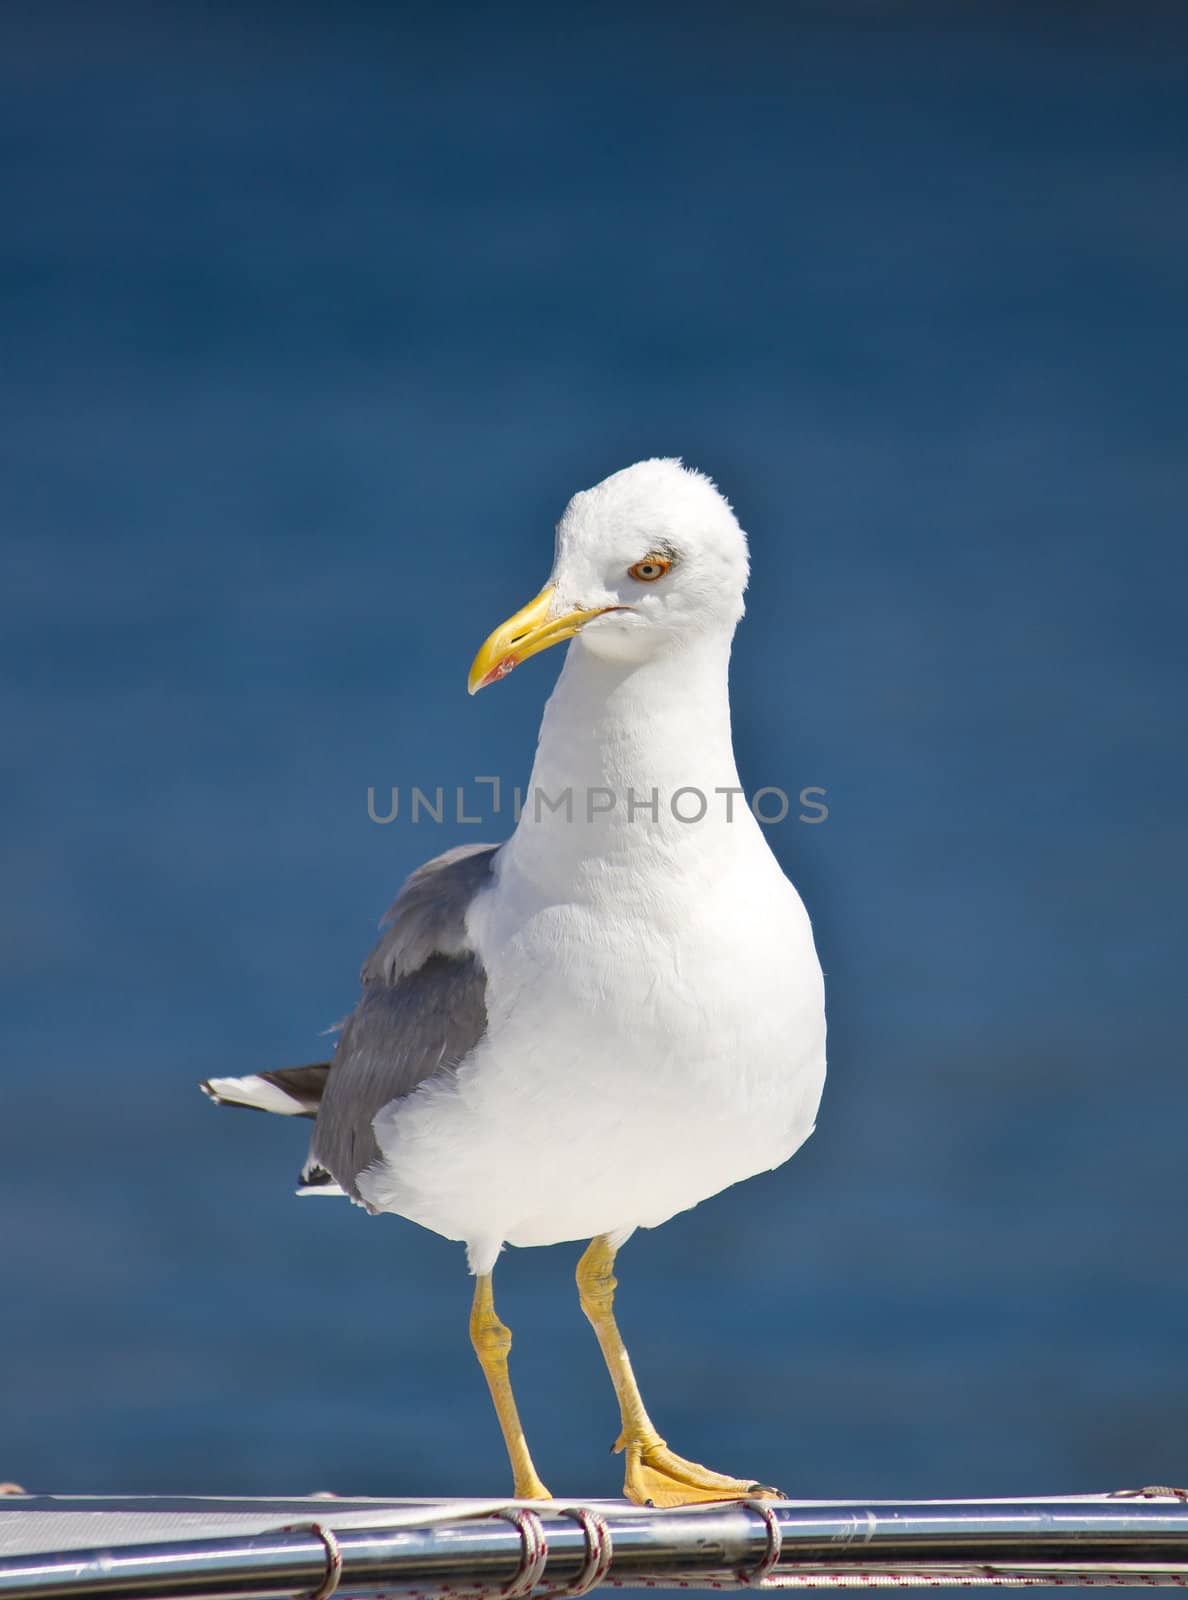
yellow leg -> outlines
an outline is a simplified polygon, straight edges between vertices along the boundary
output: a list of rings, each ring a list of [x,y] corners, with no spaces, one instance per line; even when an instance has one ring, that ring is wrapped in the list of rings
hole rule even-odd
[[[498,1317],[494,1305],[491,1274],[477,1276],[470,1320],[470,1332],[472,1343],[488,1384],[514,1475],[514,1496],[518,1499],[551,1499],[550,1495],[537,1474],[526,1443],[510,1382],[507,1359],[511,1344],[511,1333]]]
[[[699,1502],[761,1497],[780,1498],[779,1491],[751,1481],[721,1475],[670,1451],[647,1415],[612,1309],[617,1283],[612,1271],[616,1252],[605,1235],[593,1240],[578,1263],[577,1278],[581,1306],[597,1337],[620,1404],[621,1430],[614,1449],[626,1452],[625,1496],[634,1503],[666,1507]]]

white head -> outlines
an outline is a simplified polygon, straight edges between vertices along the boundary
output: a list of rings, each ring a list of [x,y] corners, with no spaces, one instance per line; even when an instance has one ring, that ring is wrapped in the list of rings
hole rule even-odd
[[[550,581],[540,595],[488,637],[471,670],[471,692],[506,675],[526,657],[580,632],[580,646],[612,659],[643,661],[709,633],[730,635],[742,615],[748,565],[746,539],[730,507],[710,479],[672,459],[652,459],[630,466],[571,499],[557,527],[555,559]]]

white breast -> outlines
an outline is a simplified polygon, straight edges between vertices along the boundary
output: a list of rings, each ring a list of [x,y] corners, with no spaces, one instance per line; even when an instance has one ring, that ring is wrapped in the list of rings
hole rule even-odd
[[[656,1225],[727,1186],[785,1161],[812,1131],[825,1075],[823,985],[807,915],[744,806],[727,823],[723,807],[695,825],[614,814],[585,823],[579,809],[573,820],[548,812],[537,820],[529,810],[498,859],[496,881],[472,903],[467,932],[487,971],[487,1035],[452,1078],[429,1083],[376,1118],[376,1133],[387,1160],[383,1204],[468,1245],[475,1270],[484,1271],[501,1244],[539,1245]],[[712,758],[698,770],[687,736],[663,750],[653,736],[634,754],[629,740],[595,755],[597,775],[642,761],[643,772],[617,772],[614,779],[738,784],[726,739],[707,741]],[[546,740],[565,676],[545,723],[535,777],[555,795],[562,777],[579,789],[586,776],[562,740]],[[569,707],[562,726],[582,725]]]

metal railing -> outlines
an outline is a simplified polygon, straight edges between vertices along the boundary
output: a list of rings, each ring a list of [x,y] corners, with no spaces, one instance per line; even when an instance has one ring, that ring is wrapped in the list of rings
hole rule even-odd
[[[0,1600],[174,1600],[201,1596],[219,1600],[407,1594],[557,1595],[585,1592],[592,1586],[723,1588],[931,1586],[1071,1584],[1188,1586],[1188,1503],[1173,1490],[1106,1497],[1011,1501],[721,1504],[672,1511],[642,1510],[611,1502],[502,1508],[374,1506],[363,1520],[330,1500],[288,1502],[275,1530],[10,1556],[0,1561]]]

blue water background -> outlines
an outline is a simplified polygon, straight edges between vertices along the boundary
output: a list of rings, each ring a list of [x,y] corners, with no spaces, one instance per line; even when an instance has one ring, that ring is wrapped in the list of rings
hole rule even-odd
[[[739,762],[747,785],[827,789],[828,822],[773,827],[770,839],[812,911],[830,992],[831,1075],[817,1133],[796,1161],[633,1241],[621,1259],[621,1318],[651,1408],[676,1448],[807,1496],[1063,1493],[1188,1478],[1188,1074],[1185,1070],[1188,88],[1184,26],[1159,8],[809,6],[548,8],[7,6],[0,28],[0,150],[4,156],[2,520],[0,1473],[42,1490],[494,1494],[506,1485],[505,1459],[465,1334],[469,1286],[460,1249],[403,1222],[291,1196],[307,1125],[214,1111],[194,1080],[318,1058],[394,888],[428,854],[508,826],[369,821],[366,790],[524,780],[556,656],[471,702],[463,690],[472,650],[547,574],[553,522],[572,491],[645,454],[677,453],[718,477],[752,536],[754,580],[733,672]],[[547,1482],[567,1496],[617,1492],[612,1397],[571,1287],[575,1248],[505,1254],[496,1277],[528,1433]]]

